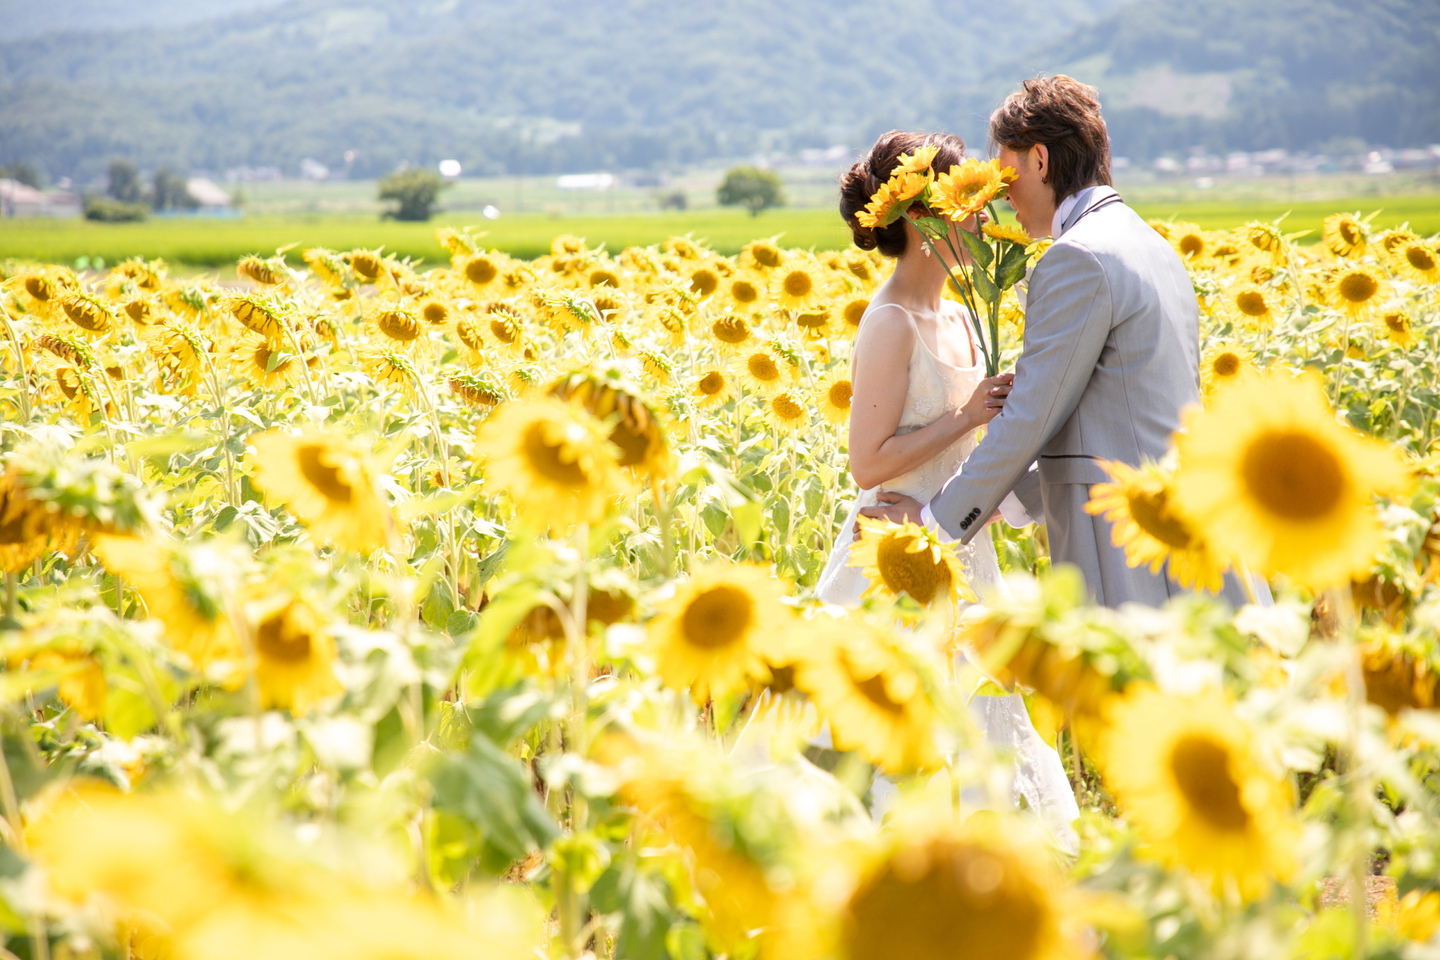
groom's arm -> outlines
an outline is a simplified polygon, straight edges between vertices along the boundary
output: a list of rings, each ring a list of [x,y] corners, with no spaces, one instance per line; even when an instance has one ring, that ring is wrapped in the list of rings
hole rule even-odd
[[[930,504],[929,512],[949,535],[967,542],[982,528],[1006,494],[1018,485],[1045,445],[1072,415],[1091,377],[1109,333],[1113,315],[1108,282],[1101,265],[1089,251],[1072,244],[1056,244],[1034,269],[1026,311],[1024,341],[1013,388],[1000,415],[989,423],[986,436]]]

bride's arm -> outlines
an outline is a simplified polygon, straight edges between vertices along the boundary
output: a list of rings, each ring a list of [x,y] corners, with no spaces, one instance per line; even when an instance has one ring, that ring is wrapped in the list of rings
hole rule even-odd
[[[921,429],[897,435],[908,386],[908,370],[916,329],[900,309],[886,309],[883,304],[862,325],[854,350],[853,390],[849,429],[849,466],[858,485],[865,489],[876,487],[931,460],[955,441],[999,414],[1008,390],[1009,374],[982,381],[968,400]]]

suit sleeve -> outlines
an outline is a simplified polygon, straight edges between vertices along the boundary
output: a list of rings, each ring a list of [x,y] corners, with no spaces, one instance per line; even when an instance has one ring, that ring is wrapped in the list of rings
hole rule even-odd
[[[952,536],[967,542],[984,527],[983,519],[992,515],[1000,501],[1020,482],[1043,448],[1072,415],[1092,375],[1109,334],[1113,316],[1109,286],[1102,267],[1090,252],[1074,244],[1056,244],[1046,253],[1032,275],[1026,312],[1023,348],[1016,367],[1014,385],[999,416],[990,422],[985,437],[929,506],[933,517]]]

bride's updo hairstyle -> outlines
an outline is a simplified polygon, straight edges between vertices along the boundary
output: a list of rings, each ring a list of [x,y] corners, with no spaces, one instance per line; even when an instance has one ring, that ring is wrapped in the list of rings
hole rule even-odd
[[[862,226],[855,217],[864,210],[878,188],[889,179],[902,154],[912,154],[922,146],[933,145],[939,147],[931,168],[939,174],[964,160],[965,144],[960,137],[950,134],[931,134],[891,131],[880,137],[863,160],[854,164],[840,179],[840,212],[852,232],[854,243],[862,250],[878,249],[886,257],[897,258],[907,250],[909,228],[902,217],[884,228],[873,229]]]

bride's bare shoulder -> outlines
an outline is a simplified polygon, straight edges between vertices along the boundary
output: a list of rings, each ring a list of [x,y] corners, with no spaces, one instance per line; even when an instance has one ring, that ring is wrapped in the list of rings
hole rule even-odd
[[[863,338],[868,333],[872,336],[879,333],[888,339],[901,331],[908,333],[914,329],[914,320],[906,308],[897,303],[889,301],[872,301],[865,311],[860,324],[860,334]]]

